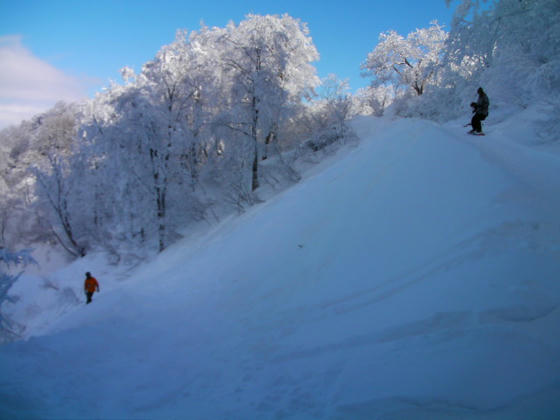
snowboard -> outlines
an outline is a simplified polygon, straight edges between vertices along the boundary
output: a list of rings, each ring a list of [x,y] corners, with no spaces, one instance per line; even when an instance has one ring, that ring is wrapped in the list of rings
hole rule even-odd
[[[485,133],[483,132],[480,133],[472,132],[471,133],[470,131],[466,133],[474,136],[485,136]]]

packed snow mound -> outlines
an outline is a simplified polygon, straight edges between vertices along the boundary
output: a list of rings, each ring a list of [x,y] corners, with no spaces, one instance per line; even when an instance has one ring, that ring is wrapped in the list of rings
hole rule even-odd
[[[43,335],[1,347],[0,418],[223,418],[440,419],[556,418],[560,413],[560,309],[560,178],[560,157],[550,149],[523,142],[528,133],[509,119],[486,125],[487,137],[468,137],[460,123],[440,125],[424,121],[364,118],[353,122],[361,144],[346,149],[308,174],[302,182],[237,218],[226,221],[206,235],[176,245],[104,290],[104,277],[98,276],[102,290],[91,305],[80,304],[39,331]],[[102,273],[107,267],[89,268]]]

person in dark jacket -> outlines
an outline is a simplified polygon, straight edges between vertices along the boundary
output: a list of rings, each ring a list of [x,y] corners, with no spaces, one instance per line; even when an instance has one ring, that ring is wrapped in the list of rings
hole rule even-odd
[[[485,120],[488,115],[489,101],[488,97],[482,88],[480,87],[477,92],[478,94],[478,100],[476,103],[472,101],[471,105],[474,114],[471,121],[472,129],[469,133],[472,134],[482,134],[482,125],[481,121]]]
[[[87,298],[87,302],[86,303],[88,304],[92,302],[92,297],[95,291],[99,292],[100,291],[99,284],[96,279],[92,276],[90,272],[85,273],[86,277],[84,284],[84,290]]]

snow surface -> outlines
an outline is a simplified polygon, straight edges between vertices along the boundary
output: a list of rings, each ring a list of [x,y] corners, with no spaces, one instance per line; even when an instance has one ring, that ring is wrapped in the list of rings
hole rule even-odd
[[[208,233],[187,239],[137,268],[111,267],[102,256],[89,257],[54,272],[22,278],[12,292],[21,296],[20,304],[10,309],[13,316],[27,325],[26,340],[0,347],[0,418],[285,419],[559,419],[560,413],[560,155],[527,139],[536,138],[539,109],[529,109],[511,118],[485,124],[486,137],[468,137],[459,122],[439,125],[427,121],[362,118],[353,123],[361,139],[358,146],[347,148],[306,175],[302,182],[240,216],[225,221]],[[80,292],[84,271],[92,271],[101,283],[101,291],[87,307]]]

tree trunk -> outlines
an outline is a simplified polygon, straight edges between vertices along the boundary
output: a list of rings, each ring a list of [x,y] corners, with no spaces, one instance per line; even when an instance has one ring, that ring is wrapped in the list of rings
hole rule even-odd
[[[165,220],[166,212],[166,193],[165,188],[156,187],[157,207],[158,228],[159,246],[159,252],[162,252],[166,247],[166,224]]]
[[[159,155],[158,151],[154,149],[150,149],[150,157],[152,162],[154,185],[156,204],[158,231],[159,252],[162,252],[166,247],[166,202],[167,180],[165,174],[163,177],[163,181],[160,177]]]
[[[253,108],[253,120],[251,130],[251,134],[254,145],[254,153],[252,169],[252,191],[255,191],[259,186],[258,167],[259,169],[258,160],[258,133],[257,129],[258,125],[259,113],[257,106],[257,97],[253,96],[252,104]]]

